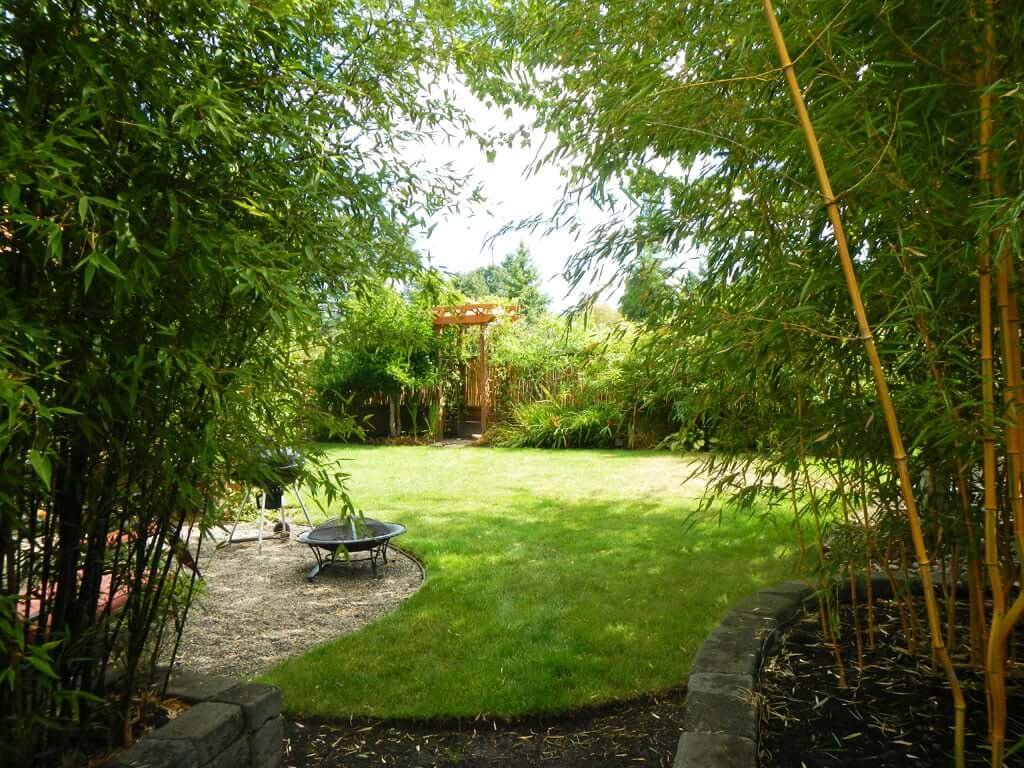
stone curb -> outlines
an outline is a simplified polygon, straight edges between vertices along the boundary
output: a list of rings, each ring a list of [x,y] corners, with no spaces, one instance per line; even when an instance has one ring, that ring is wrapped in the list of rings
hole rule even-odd
[[[177,672],[167,685],[167,693],[194,705],[166,724],[151,732],[107,763],[110,768],[278,768],[283,760],[283,725],[280,694],[276,688],[254,683],[241,683],[233,678]]]
[[[690,669],[683,729],[672,768],[757,768],[758,715],[756,693],[760,668],[764,658],[772,654],[782,630],[786,628],[815,591],[801,580],[790,580],[759,590],[733,606],[699,648]],[[892,586],[885,574],[875,573],[870,576],[870,588],[875,598],[892,598]],[[866,598],[869,582],[859,575],[855,587],[858,600]],[[850,598],[845,581],[839,585],[839,600],[844,603]],[[908,585],[912,593],[919,594],[923,586],[916,576]],[[966,587],[962,584],[957,584],[958,591]]]
[[[764,657],[772,651],[780,630],[790,622],[814,592],[805,582],[793,580],[765,588],[744,599],[730,610],[715,629],[707,636],[698,650],[690,669],[683,728],[672,768],[756,768],[758,717],[755,695],[758,674]]]

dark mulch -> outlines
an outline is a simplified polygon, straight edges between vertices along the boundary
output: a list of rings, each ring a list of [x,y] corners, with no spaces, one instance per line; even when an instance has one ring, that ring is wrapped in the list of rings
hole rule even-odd
[[[344,722],[289,717],[287,721],[285,766],[292,768],[318,768],[387,766],[437,766],[447,768],[516,768],[528,766],[598,768],[645,766],[664,768],[671,766],[682,724],[685,690],[680,688],[575,714],[556,717],[531,718],[509,722],[482,717],[438,726],[405,722],[360,721]]]
[[[823,768],[831,766],[885,768],[892,766],[952,766],[953,710],[946,679],[921,658],[910,654],[894,603],[886,600],[878,605],[877,616],[879,631],[876,651],[865,649],[865,671],[857,670],[851,608],[842,608],[840,622],[845,629],[841,644],[849,687],[840,690],[832,649],[824,642],[817,613],[795,622],[783,639],[778,653],[766,660],[762,678],[762,711],[760,761],[765,768]],[[967,702],[967,765],[987,767],[990,758],[986,743],[986,705],[983,679],[965,669],[958,669]],[[1024,689],[1019,678],[1010,686],[1008,746],[1024,736]],[[1024,749],[1007,759],[1006,766],[1024,766]]]

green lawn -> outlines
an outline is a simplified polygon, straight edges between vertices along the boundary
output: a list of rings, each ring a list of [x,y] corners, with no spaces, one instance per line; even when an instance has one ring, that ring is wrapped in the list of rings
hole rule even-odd
[[[370,516],[406,524],[409,532],[398,542],[421,558],[429,574],[421,590],[392,614],[354,634],[319,647],[272,670],[263,679],[280,687],[288,710],[325,716],[362,715],[393,717],[526,713],[566,710],[682,683],[698,644],[729,605],[764,584],[790,576],[793,563],[789,527],[733,517],[686,526],[701,488],[683,484],[689,469],[686,460],[663,453],[333,446],[330,455],[345,458],[354,500]]]

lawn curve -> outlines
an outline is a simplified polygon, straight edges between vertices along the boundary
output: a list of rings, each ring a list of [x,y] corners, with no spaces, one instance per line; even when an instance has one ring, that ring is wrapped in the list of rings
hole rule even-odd
[[[791,575],[794,562],[790,522],[715,515],[689,525],[700,491],[699,482],[684,483],[693,466],[685,458],[665,453],[464,448],[336,446],[329,451],[350,475],[353,500],[369,515],[409,526],[401,544],[422,560],[428,572],[425,585],[396,611],[359,631],[284,662],[261,678],[281,688],[288,711],[319,716],[428,717],[523,714],[565,711],[683,683],[694,651],[730,604],[764,585]]]

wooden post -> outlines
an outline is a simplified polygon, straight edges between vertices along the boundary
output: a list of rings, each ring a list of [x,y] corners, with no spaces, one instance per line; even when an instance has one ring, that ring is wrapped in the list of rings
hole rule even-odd
[[[480,371],[481,421],[481,434],[485,433],[487,429],[489,418],[489,401],[490,397],[489,386],[489,370],[487,344],[486,324],[480,325]]]
[[[463,359],[463,335],[464,327],[458,324],[457,349],[457,354],[460,376],[460,385],[462,392],[460,398],[461,404],[457,411],[456,422],[456,436],[460,438],[462,437],[464,414],[466,409],[465,402],[466,380],[466,366]]]
[[[433,427],[435,441],[441,442],[444,438],[444,388],[440,380],[437,386],[436,400],[437,406],[435,420]],[[439,343],[437,354],[437,368],[439,375],[442,369],[443,359],[441,346]],[[434,328],[435,332],[440,336],[445,332],[440,328]]]

